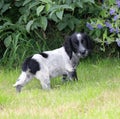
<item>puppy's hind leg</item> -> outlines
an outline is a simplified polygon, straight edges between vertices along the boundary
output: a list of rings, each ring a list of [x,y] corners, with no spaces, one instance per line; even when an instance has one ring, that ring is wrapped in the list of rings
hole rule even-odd
[[[30,81],[33,77],[33,75],[31,73],[27,72],[22,72],[15,84],[12,86],[16,87],[16,91],[19,92],[21,92],[21,88]]]
[[[35,76],[40,82],[42,86],[42,89],[47,90],[51,89],[50,88],[50,79],[48,73],[44,74],[46,73],[41,73],[41,71],[40,71],[38,72],[37,72]]]
[[[41,80],[42,89],[47,90],[51,89],[50,88],[50,82],[49,78],[47,79],[41,79],[40,82]]]

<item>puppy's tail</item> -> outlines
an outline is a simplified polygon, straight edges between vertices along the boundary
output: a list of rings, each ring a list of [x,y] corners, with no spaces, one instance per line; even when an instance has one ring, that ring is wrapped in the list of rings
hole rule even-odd
[[[22,87],[29,81],[29,78],[27,78],[27,73],[26,72],[22,72],[15,84],[14,83],[13,87],[16,87],[16,91],[19,92],[20,92]]]
[[[24,62],[22,66],[22,73],[21,74],[14,85],[12,86],[16,87],[18,85],[24,84],[23,83],[25,80],[27,76],[28,69],[29,67],[30,61],[32,57],[28,57],[30,58],[27,58]]]

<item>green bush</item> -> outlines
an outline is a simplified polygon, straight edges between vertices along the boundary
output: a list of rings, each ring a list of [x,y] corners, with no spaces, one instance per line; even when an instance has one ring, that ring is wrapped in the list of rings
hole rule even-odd
[[[88,20],[89,17],[96,17],[101,9],[101,6],[96,5],[98,3],[93,0],[40,0],[14,0],[16,1],[8,0],[1,0],[0,3],[0,42],[3,46],[0,50],[1,59],[1,63],[4,65],[8,64],[10,67],[19,65],[24,58],[34,53],[43,51],[44,50],[52,49],[61,46],[64,38],[66,34],[69,34],[70,32],[77,31],[86,31],[86,29],[85,25]]]

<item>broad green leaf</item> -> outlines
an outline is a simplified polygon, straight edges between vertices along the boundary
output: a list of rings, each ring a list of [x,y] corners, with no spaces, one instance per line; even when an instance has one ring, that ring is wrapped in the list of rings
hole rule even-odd
[[[47,23],[47,18],[44,16],[43,16],[40,18],[40,22],[41,26],[43,29],[45,31],[47,27],[48,21]]]
[[[70,5],[65,4],[63,5],[59,5],[59,8],[72,10],[73,12],[74,8]]]
[[[52,3],[52,0],[40,0],[41,2],[46,3]]]
[[[74,22],[70,20],[68,23],[69,28],[72,30],[74,29]]]
[[[58,21],[59,23],[59,20],[56,15],[57,14],[51,14],[53,15],[49,18],[51,19],[57,23]]]
[[[32,25],[34,22],[34,20],[31,20],[27,23],[26,28],[27,32],[30,32],[30,29]]]
[[[32,0],[25,0],[23,4],[23,6],[30,2]]]
[[[31,2],[33,3],[29,5],[29,9],[30,9],[40,4],[39,1],[35,1],[37,2]]]
[[[39,6],[36,10],[37,14],[38,17],[42,11],[43,10],[45,6],[43,5]]]
[[[67,3],[68,5],[72,4],[72,0],[63,0],[63,4],[64,2]]]
[[[1,0],[0,3],[0,10],[2,8],[4,4],[4,0]]]
[[[65,9],[70,10],[72,10],[73,12],[74,8],[72,6],[68,5],[64,4],[66,5],[55,5],[50,8],[49,12],[61,10]]]
[[[59,30],[60,31],[62,31],[66,26],[67,28],[67,22],[62,23],[64,22],[62,22],[58,24],[57,27]]]
[[[1,11],[1,13],[3,13],[7,11],[9,9],[10,5],[11,4],[7,4],[3,5],[3,7]]]
[[[49,15],[50,20],[55,12],[55,10],[53,10]]]
[[[51,7],[51,4],[46,4],[45,8],[46,12],[50,12],[49,11]]]
[[[116,1],[114,0],[109,0],[109,4],[111,5],[115,4]]]
[[[95,3],[95,1],[93,0],[83,0],[84,3],[88,2]]]
[[[9,46],[12,40],[12,38],[10,34],[6,39],[5,37],[4,44],[6,47],[10,47]]]
[[[57,10],[56,15],[60,20],[62,20],[64,10],[60,10],[62,11],[58,11]]]
[[[41,21],[37,20],[33,22],[35,23],[33,25],[32,23],[31,30],[39,29],[37,28],[42,26],[40,26],[40,22]]]
[[[83,8],[83,3],[81,2],[76,2],[76,5],[81,8]]]
[[[56,10],[60,9],[60,5],[53,5],[49,10],[49,12],[58,11]]]

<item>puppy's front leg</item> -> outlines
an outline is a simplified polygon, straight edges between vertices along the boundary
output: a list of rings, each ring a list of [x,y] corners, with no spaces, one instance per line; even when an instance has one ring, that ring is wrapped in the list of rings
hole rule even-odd
[[[73,81],[77,80],[78,82],[78,79],[76,69],[74,69],[74,71],[72,73],[72,78],[75,80]]]
[[[49,75],[46,71],[46,74],[40,71],[38,72],[37,72],[35,76],[40,82],[42,86],[42,89],[47,90],[51,89],[50,88],[50,80]]]
[[[73,80],[75,81],[76,79],[78,82],[78,79],[76,69],[72,70],[74,71],[68,73],[70,80],[74,79]]]
[[[63,73],[62,81],[63,83],[69,80],[66,78],[68,77],[67,74],[68,73],[64,74]]]
[[[48,79],[41,79],[43,80],[39,80],[41,81],[42,89],[47,90],[51,89],[50,88],[50,80]]]

